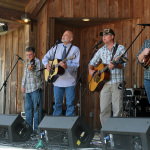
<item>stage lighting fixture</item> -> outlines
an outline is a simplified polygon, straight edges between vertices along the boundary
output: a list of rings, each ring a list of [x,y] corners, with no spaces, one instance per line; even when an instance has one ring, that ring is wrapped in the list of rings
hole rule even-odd
[[[6,23],[0,23],[0,32],[8,31],[8,27]]]
[[[27,22],[31,21],[27,16],[27,14],[23,14],[25,15],[21,16],[21,20],[25,22],[25,23],[29,23]]]

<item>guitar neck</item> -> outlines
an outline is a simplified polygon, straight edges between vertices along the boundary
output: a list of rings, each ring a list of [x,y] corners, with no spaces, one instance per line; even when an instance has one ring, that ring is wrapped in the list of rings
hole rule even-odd
[[[98,72],[98,75],[100,75],[108,69],[108,65],[106,66],[101,70]]]

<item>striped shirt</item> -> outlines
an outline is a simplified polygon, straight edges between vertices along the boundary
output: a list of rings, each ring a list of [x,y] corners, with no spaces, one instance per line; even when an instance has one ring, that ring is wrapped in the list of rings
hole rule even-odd
[[[138,59],[138,57],[142,52],[145,48],[150,48],[150,39],[149,39],[145,41],[140,51],[137,55],[137,61],[140,63]],[[150,80],[150,66],[144,70],[144,79]]]
[[[40,60],[36,58],[35,59],[35,70],[34,68],[31,72],[28,68],[29,62],[26,64],[24,71],[24,75],[22,81],[22,87],[26,88],[25,89],[25,93],[29,93],[33,92],[38,89],[40,88],[43,89],[43,72],[41,71],[37,71],[41,69],[42,69],[42,64]]]
[[[76,84],[77,74],[77,70],[79,66],[80,55],[80,51],[78,47],[73,45],[71,48],[71,49],[67,57],[67,58],[73,56],[75,54],[76,57],[74,59],[68,60],[66,61],[67,65],[67,69],[65,69],[65,73],[57,78],[57,80],[52,84],[55,86],[61,87],[65,87],[74,86]],[[57,51],[56,48],[56,46],[51,48],[44,57],[43,56],[42,63],[44,64],[45,68],[48,63],[48,61],[55,59],[62,59],[63,51],[64,51],[64,44],[62,43],[60,44],[58,44]],[[66,45],[65,46],[67,47],[66,49],[66,53],[67,53],[71,45],[71,43],[70,43]],[[55,53],[55,49],[56,51],[56,55]],[[54,58],[54,53],[55,55],[55,56]]]
[[[110,49],[108,49],[106,44],[102,47],[99,49],[90,62],[89,65],[93,65],[94,67],[98,64],[99,64],[100,61],[104,64],[108,65],[110,63],[112,56],[113,50],[116,45],[116,43],[114,43],[114,45],[111,49],[111,51],[108,50]],[[110,80],[106,83],[109,84],[114,84],[122,82],[123,76],[122,69],[115,68],[112,70],[110,70]],[[125,47],[122,45],[118,45],[117,51],[116,52],[113,58],[115,59],[121,55],[125,52]],[[126,65],[125,63],[124,68]]]

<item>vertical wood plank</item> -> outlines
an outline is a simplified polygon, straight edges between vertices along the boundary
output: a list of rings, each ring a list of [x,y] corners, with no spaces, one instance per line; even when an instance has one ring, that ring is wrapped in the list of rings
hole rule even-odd
[[[0,83],[0,88],[2,88],[1,92],[0,90],[0,100],[1,98],[0,105],[0,109],[1,107],[0,112],[2,115],[5,108],[5,112],[6,110],[4,104],[4,86],[3,89],[2,87],[5,80],[5,70],[4,72],[5,68],[5,49],[6,35],[2,35],[0,38],[0,74],[1,78]]]
[[[131,2],[129,2],[133,0],[122,0],[122,6],[121,10],[122,14],[121,12],[121,18],[130,18],[131,16],[132,9]]]
[[[122,22],[116,22],[114,25],[115,39],[116,43],[122,44]]]
[[[73,17],[85,17],[85,0],[73,0]]]
[[[46,3],[42,8],[39,14],[38,15],[38,21],[39,19],[37,30],[37,36],[38,34],[37,43],[38,44],[36,54],[37,54],[37,58],[41,60],[42,62],[42,59],[46,53],[47,52],[47,48],[49,48],[46,46],[50,45],[46,42],[48,42],[47,39],[49,35],[48,36],[48,31],[50,31],[46,28],[50,27],[48,25],[48,4],[50,3]],[[47,90],[44,89],[46,88],[44,85],[43,102],[43,108],[47,109]]]
[[[16,107],[17,97],[17,76],[18,64],[17,64],[12,73],[11,78],[11,95],[10,108],[10,112],[11,114],[15,114],[16,113],[17,105]],[[18,37],[19,35],[18,30],[15,30],[13,33],[13,44],[12,57],[16,54],[18,54]],[[17,57],[13,57],[15,58],[12,60],[12,69],[17,61]]]
[[[48,21],[49,19],[48,23],[49,31],[49,35],[47,35],[48,39],[47,42],[48,44],[47,51],[51,48],[54,43],[55,33],[55,19],[53,18],[49,18]]]
[[[39,19],[38,26],[38,42],[39,40],[38,45],[37,51],[36,54],[37,52],[37,56],[41,61],[46,52],[46,48],[47,42],[46,44],[47,40],[46,41],[47,37],[47,6],[45,5],[42,9],[38,15],[38,21]]]
[[[31,25],[29,26],[29,33],[28,34],[29,34],[29,44],[30,46],[34,46],[36,50],[37,49],[37,25],[33,23],[31,23]],[[32,26],[32,27],[31,27]],[[31,29],[32,28],[32,29]]]
[[[109,0],[98,0],[98,18],[109,18]]]
[[[62,17],[72,17],[73,15],[73,8],[72,10],[73,6],[73,1],[71,0],[62,0],[62,7],[61,5],[62,9]]]
[[[11,71],[11,60],[12,46],[12,33],[8,33],[10,34],[7,34],[6,43],[6,52],[4,52],[8,55],[6,56],[5,57],[5,77],[6,79]],[[8,79],[6,91],[7,94],[6,99],[6,114],[9,114],[10,102],[10,95],[11,91],[10,87],[11,83],[11,75]]]
[[[132,81],[132,85],[137,84],[137,87],[139,87],[141,82],[141,77],[142,67],[137,61],[137,55],[141,47],[141,34],[136,40],[132,46],[132,75],[131,73]],[[132,30],[133,35],[132,37],[132,41],[134,40],[137,35],[138,35],[141,30],[141,26],[135,26],[141,21],[138,19],[134,20],[133,19],[132,26],[133,27]]]
[[[86,0],[86,13],[85,17],[90,17],[97,18],[98,16],[98,4],[97,0]]]
[[[118,18],[122,18],[122,13],[124,13],[122,10],[122,1],[118,0]]]
[[[18,71],[17,86],[17,104],[16,102],[17,108],[16,109],[17,114],[22,113],[20,112],[24,111],[24,102],[23,98],[24,94],[21,90],[22,79],[24,72],[24,66],[25,64],[20,60],[19,59],[18,66]],[[19,29],[19,33],[18,34],[19,38],[18,45],[19,43],[18,48],[18,55],[22,58],[23,58],[25,53],[24,42],[25,41],[24,37],[25,39],[24,34],[24,27],[23,27]]]
[[[130,44],[131,46],[132,40],[132,34],[131,30],[132,32],[131,26],[132,28],[131,23],[131,21],[123,21],[122,24],[122,45],[125,46],[126,49],[130,48],[129,49],[127,53],[127,57],[129,61],[128,60],[127,65],[125,69],[124,70],[124,77],[126,78],[124,78],[126,82],[126,87],[132,87],[132,83],[131,85],[132,81],[131,75],[132,69],[132,47],[129,48]]]
[[[143,17],[144,10],[143,6],[144,8],[144,5],[143,0],[133,0],[133,10],[132,8],[133,12],[133,17],[136,18]]]
[[[49,0],[49,17],[59,17],[63,15],[61,14],[62,12],[62,1],[60,0]]]
[[[118,16],[118,1],[120,0],[112,0],[114,1],[110,0],[109,2],[110,2],[109,10],[109,14],[110,18],[117,18]]]

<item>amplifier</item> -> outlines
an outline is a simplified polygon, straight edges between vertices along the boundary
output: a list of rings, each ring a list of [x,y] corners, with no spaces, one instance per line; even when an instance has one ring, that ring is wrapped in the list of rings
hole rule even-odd
[[[132,88],[126,88],[126,96],[129,97],[133,97],[134,95],[134,89]]]
[[[140,117],[150,117],[150,105],[147,98],[143,98],[139,100],[136,106],[136,109],[137,115],[135,116]]]
[[[145,89],[146,88],[135,88],[134,91],[134,95],[136,95],[147,96]]]

